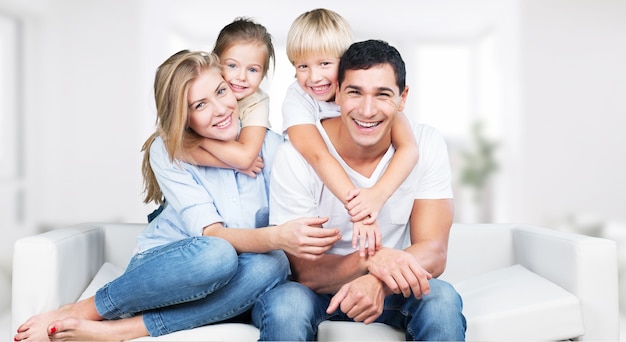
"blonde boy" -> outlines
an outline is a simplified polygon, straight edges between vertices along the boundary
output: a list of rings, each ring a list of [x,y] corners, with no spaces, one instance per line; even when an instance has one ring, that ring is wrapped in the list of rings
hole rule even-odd
[[[365,257],[366,251],[372,256],[382,245],[382,238],[376,218],[384,203],[405,179],[418,161],[418,148],[405,116],[401,113],[393,125],[391,139],[393,145],[397,150],[388,168],[378,182],[370,188],[356,188],[338,161],[330,154],[316,125],[317,121],[339,116],[339,106],[334,102],[337,89],[337,72],[340,58],[353,41],[351,27],[345,19],[335,12],[325,9],[316,9],[304,13],[295,19],[290,28],[287,39],[287,55],[296,72],[296,81],[288,88],[283,105],[283,127],[293,145],[314,169],[324,183],[344,206],[352,218],[353,226],[352,247],[360,249],[360,255]],[[374,121],[354,121],[360,130],[367,131],[378,124]],[[370,109],[365,106],[359,110],[366,112]]]

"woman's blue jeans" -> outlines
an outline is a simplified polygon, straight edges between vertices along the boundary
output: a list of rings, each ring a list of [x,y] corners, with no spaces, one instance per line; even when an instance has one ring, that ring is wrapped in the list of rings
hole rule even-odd
[[[98,290],[95,297],[96,309],[104,319],[114,319],[128,315],[142,314],[144,323],[151,337],[222,321],[234,317],[251,308],[259,296],[268,291],[286,278],[289,270],[288,260],[282,251],[275,251],[265,254],[243,253],[239,255],[228,241],[214,237],[193,237],[154,248],[134,256],[131,260],[124,274]]]
[[[316,293],[300,283],[290,281],[286,281],[263,295],[255,305],[252,312],[253,323],[260,329],[260,341],[308,341],[315,340],[318,326],[323,320],[334,320],[353,321],[339,310],[331,314],[327,314],[326,310],[333,295]],[[375,321],[403,329],[407,340],[436,341],[461,341],[465,339],[466,321],[462,313],[462,301],[458,293],[449,283],[436,279],[430,279],[430,293],[419,300],[414,297],[405,298],[401,295],[386,296],[383,314]]]

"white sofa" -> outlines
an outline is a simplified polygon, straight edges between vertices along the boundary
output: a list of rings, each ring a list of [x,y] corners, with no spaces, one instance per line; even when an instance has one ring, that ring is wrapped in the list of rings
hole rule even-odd
[[[613,241],[537,227],[513,224],[454,224],[450,235],[447,271],[440,278],[450,281],[463,297],[468,341],[531,340],[619,340],[619,328],[616,245]],[[68,227],[21,239],[15,243],[13,275],[12,332],[28,317],[94,293],[98,287],[122,272],[131,255],[135,242],[134,238],[145,225],[140,224],[94,223]],[[339,340],[404,340],[404,332],[379,324],[366,325],[350,322],[323,322],[317,338],[324,341]],[[155,338],[148,337],[139,340],[200,341],[214,340],[251,341],[258,339],[258,330],[249,324],[229,323],[202,327]]]

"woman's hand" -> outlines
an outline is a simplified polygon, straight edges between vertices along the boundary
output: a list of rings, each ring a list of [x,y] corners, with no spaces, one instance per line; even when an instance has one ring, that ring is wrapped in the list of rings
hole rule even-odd
[[[326,218],[319,218],[309,217],[289,221],[283,224],[275,226],[276,234],[275,239],[279,248],[296,257],[308,260],[314,260],[318,259],[326,253],[335,243],[341,239],[341,235],[339,229],[333,228],[321,228],[322,224],[329,220]]]

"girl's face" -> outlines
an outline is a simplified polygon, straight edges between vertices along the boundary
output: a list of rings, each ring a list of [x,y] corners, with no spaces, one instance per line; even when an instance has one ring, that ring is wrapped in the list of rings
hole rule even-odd
[[[188,91],[187,100],[189,115],[189,119],[188,126],[201,136],[208,138],[220,140],[234,140],[238,132],[238,113],[237,100],[231,91],[226,82],[217,68],[211,68],[201,71],[197,78],[192,81]]]
[[[304,91],[317,100],[327,102],[334,101],[337,87],[337,82],[339,58],[326,56],[309,56],[311,57],[299,60],[294,63],[296,70],[296,78],[298,83]]]
[[[264,75],[264,67],[267,57],[267,53],[263,44],[256,42],[239,42],[232,45],[221,53],[220,59],[223,66],[223,76],[237,99],[240,100],[256,92],[259,87]]]

